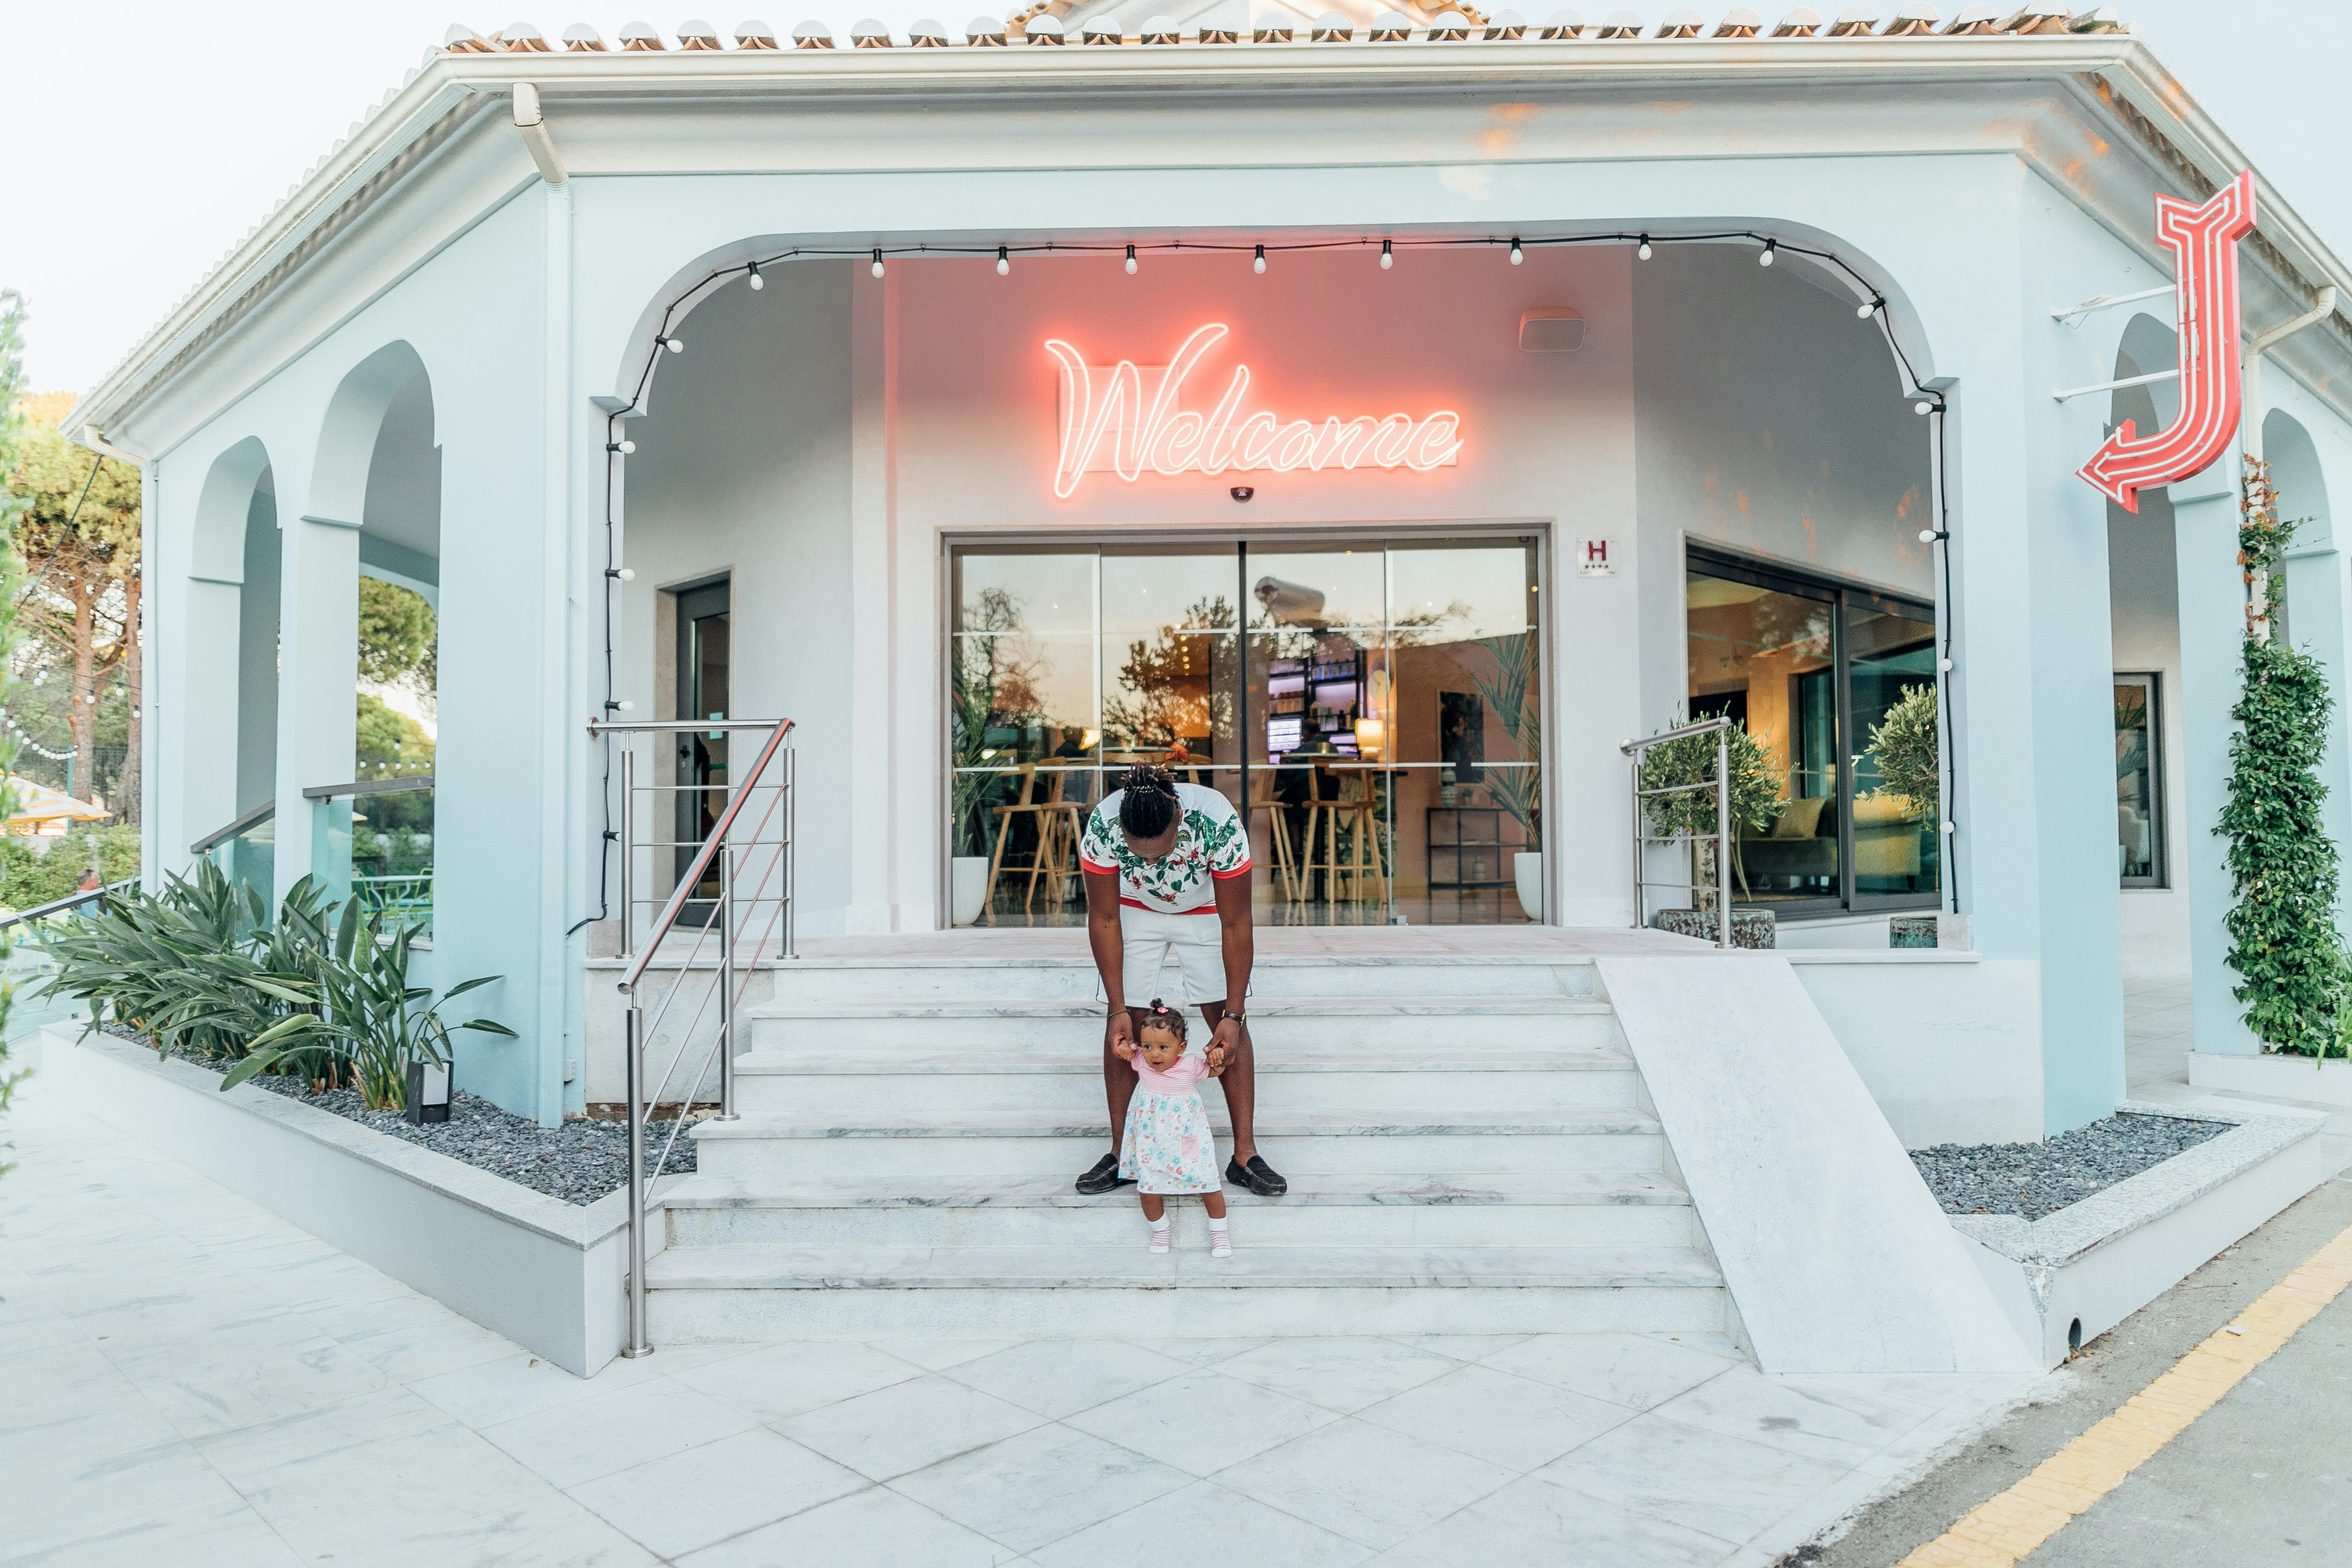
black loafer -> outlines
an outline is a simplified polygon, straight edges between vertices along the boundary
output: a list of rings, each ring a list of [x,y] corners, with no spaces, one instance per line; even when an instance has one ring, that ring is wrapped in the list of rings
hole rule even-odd
[[[1257,1195],[1272,1197],[1284,1195],[1287,1191],[1287,1181],[1270,1167],[1261,1155],[1254,1154],[1245,1166],[1237,1160],[1229,1159],[1223,1176],[1227,1182],[1243,1186]]]
[[[1123,1184],[1134,1184],[1134,1178],[1123,1178],[1118,1174],[1118,1156],[1115,1151],[1105,1155],[1088,1171],[1076,1179],[1074,1189],[1081,1194],[1095,1195],[1109,1192]]]

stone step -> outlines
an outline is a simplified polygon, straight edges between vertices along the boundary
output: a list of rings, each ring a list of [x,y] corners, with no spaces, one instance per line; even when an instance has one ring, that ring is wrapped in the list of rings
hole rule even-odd
[[[1283,1198],[1262,1198],[1236,1187],[1226,1192],[1237,1232],[1261,1246],[1425,1247],[1449,1246],[1701,1247],[1703,1242],[1687,1194],[1663,1176],[1573,1173],[1536,1176],[1301,1176]],[[663,1191],[672,1247],[746,1245],[949,1247],[1122,1246],[1139,1237],[1143,1226],[1134,1188],[1090,1197],[1075,1194],[1069,1178],[957,1177],[937,1182],[728,1180],[698,1174]],[[1172,1198],[1168,1203],[1179,1245],[1206,1245],[1206,1214],[1197,1198]]]
[[[1237,1228],[1234,1258],[1220,1262],[1197,1247],[1153,1258],[1138,1237],[1128,1247],[804,1247],[761,1246],[671,1248],[647,1263],[648,1321],[656,1344],[887,1335],[1063,1337],[1195,1335],[1209,1321],[1224,1336],[1328,1332],[1335,1321],[1363,1334],[1621,1331],[1721,1332],[1727,1325],[1721,1278],[1708,1258],[1686,1248],[1478,1247],[1424,1248],[1249,1246]]]
[[[1426,1051],[1441,1040],[1446,1047],[1496,1049],[1544,1047],[1596,1049],[1617,1047],[1619,1034],[1609,1005],[1592,998],[1450,996],[1328,996],[1250,999],[1253,1037],[1267,1052],[1302,1045],[1345,1046],[1352,1049]],[[748,1049],[793,1049],[870,1045],[881,1049],[935,1047],[949,1039],[978,1050],[1016,1047],[1078,1052],[1099,1048],[1104,1026],[1104,1006],[1089,998],[975,1002],[967,999],[879,998],[864,1001],[770,1002],[744,1008],[739,1037]],[[1196,1012],[1190,1021],[1195,1032],[1204,1026]]]
[[[800,958],[774,965],[772,1001],[786,1005],[809,1005],[827,1001],[965,1002],[1003,1005],[1040,1000],[1095,1001],[1099,996],[1097,977],[1080,932],[1073,932],[1067,955],[1042,956],[1024,951],[996,957]],[[1591,958],[1579,955],[1485,955],[1304,956],[1260,954],[1252,964],[1252,1002],[1332,996],[1412,998],[1429,995],[1552,998],[1596,997],[1601,990]]]
[[[1097,1113],[1105,1103],[1099,1047],[942,1050],[935,1036],[927,1045],[896,1051],[872,1046],[762,1048],[738,1058],[738,1107],[747,1112],[817,1110],[839,1116],[871,1111],[1033,1111],[1075,1118]],[[1357,1051],[1326,1047],[1282,1049],[1262,1044],[1258,1055],[1259,1103],[1301,1113],[1392,1115],[1402,1107],[1417,1115],[1513,1109],[1631,1109],[1638,1102],[1638,1078],[1630,1056],[1614,1049],[1577,1048]],[[1212,1079],[1202,1085],[1205,1103],[1219,1106],[1223,1089]]]
[[[1043,1176],[1083,1171],[1109,1146],[1107,1121],[1035,1111],[893,1112],[865,1117],[803,1111],[745,1113],[732,1121],[707,1121],[693,1128],[700,1171],[722,1177],[841,1178],[956,1174]],[[1665,1152],[1655,1119],[1635,1110],[1488,1110],[1419,1116],[1409,1110],[1307,1116],[1286,1109],[1279,1116],[1260,1116],[1256,1132],[1266,1159],[1286,1173],[1444,1175],[1471,1172],[1660,1171]],[[1212,1103],[1209,1116],[1223,1155],[1231,1146],[1221,1106]]]

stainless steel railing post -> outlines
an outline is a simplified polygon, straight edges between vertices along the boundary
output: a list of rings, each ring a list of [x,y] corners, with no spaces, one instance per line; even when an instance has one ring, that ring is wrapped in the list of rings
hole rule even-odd
[[[717,859],[720,869],[719,909],[719,1046],[720,1075],[719,1121],[737,1120],[735,1058],[737,1044],[733,1037],[735,987],[734,968],[735,924],[732,895],[737,867],[732,847],[721,843]]]
[[[796,958],[795,937],[796,889],[796,751],[788,742],[783,751],[782,860],[782,958]]]
[[[621,746],[620,826],[619,830],[621,937],[618,954],[625,958],[634,956],[634,856],[635,748],[630,739],[624,736]]]
[[[1633,881],[1635,897],[1633,930],[1644,929],[1646,898],[1644,875],[1646,854],[1646,840],[1643,832],[1643,808],[1641,790],[1642,753],[1636,751],[1631,773],[1633,824]]]
[[[646,1314],[646,1191],[645,1152],[646,1124],[643,1016],[633,992],[626,1010],[625,1047],[626,1096],[628,1179],[627,1227],[627,1338],[621,1354],[633,1359],[651,1353]]]
[[[1729,809],[1730,795],[1728,774],[1728,727],[1717,731],[1717,853],[1716,875],[1719,948],[1727,952],[1733,945],[1730,893],[1730,862],[1731,842]]]

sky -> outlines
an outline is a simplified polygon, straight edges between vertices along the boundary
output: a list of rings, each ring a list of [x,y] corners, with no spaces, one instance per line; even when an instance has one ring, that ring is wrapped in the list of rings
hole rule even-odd
[[[505,15],[453,16],[452,0],[240,0],[234,5],[0,0],[0,50],[9,118],[19,129],[0,194],[0,284],[26,296],[28,382],[37,390],[86,390],[95,384],[286,193],[289,186],[438,42],[453,19],[486,32],[513,20]],[[2352,0],[2119,0],[2118,10],[2339,256],[2352,256],[2352,183],[2342,153],[2352,133]],[[961,28],[955,0],[803,0],[761,17],[781,33],[812,15],[843,36],[857,18],[874,15],[898,29],[926,15]],[[574,20],[596,26],[609,40],[639,15],[580,3],[534,18],[551,38]],[[701,16],[730,36],[743,13],[703,11]],[[1674,5],[1651,0],[1633,7],[1653,24]],[[670,37],[682,16],[646,16]],[[1549,14],[1551,0],[1536,0],[1528,15]],[[1709,0],[1710,21],[1728,0]],[[1595,0],[1588,18],[1612,8]]]

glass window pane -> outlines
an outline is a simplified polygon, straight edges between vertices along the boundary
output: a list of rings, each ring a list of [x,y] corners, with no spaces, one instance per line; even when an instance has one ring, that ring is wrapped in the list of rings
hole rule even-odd
[[[1154,633],[1167,625],[1235,629],[1241,572],[1235,545],[1230,543],[1209,547],[1166,547],[1150,551],[1105,551],[1101,558],[1101,631],[1110,639]]]
[[[2119,875],[2126,885],[2162,886],[2160,857],[2163,841],[2160,799],[2156,773],[2156,679],[2153,675],[2117,676],[2114,686]]]
[[[1008,630],[1089,633],[1093,630],[1095,552],[1089,550],[1080,552],[1017,552],[956,555],[955,632],[988,632]]]
[[[1939,732],[1937,709],[1935,627],[1930,620],[1857,601],[1849,605],[1847,629],[1851,710],[1858,741],[1853,784],[1853,880],[1856,898],[1936,892],[1939,885]]]
[[[1473,627],[1492,633],[1528,631],[1537,625],[1536,552],[1531,542],[1515,540],[1479,545],[1402,545],[1390,551],[1391,625],[1401,630],[1429,626],[1450,634]]]
[[[1837,720],[1832,660],[1834,599],[1785,592],[1694,571],[1686,578],[1688,709],[1693,720],[1726,713],[1744,726],[1778,766],[1780,801],[1761,831],[1743,826],[1735,850],[1739,900],[1764,902],[1840,897]]]
[[[1384,622],[1386,552],[1378,547],[1338,548],[1307,552],[1278,552],[1253,546],[1247,558],[1250,590],[1249,624],[1253,630],[1275,631],[1295,629],[1314,632],[1339,629],[1376,631]]]

